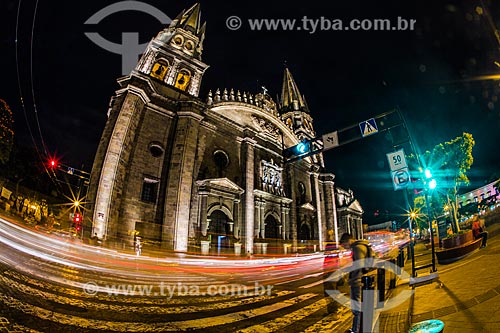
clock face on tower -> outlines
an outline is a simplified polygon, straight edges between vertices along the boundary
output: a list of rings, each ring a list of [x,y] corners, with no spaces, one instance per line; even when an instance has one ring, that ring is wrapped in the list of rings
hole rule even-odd
[[[175,87],[180,89],[184,91],[186,90],[189,84],[191,77],[190,73],[187,70],[183,69],[178,73],[178,74],[176,78],[175,85]]]

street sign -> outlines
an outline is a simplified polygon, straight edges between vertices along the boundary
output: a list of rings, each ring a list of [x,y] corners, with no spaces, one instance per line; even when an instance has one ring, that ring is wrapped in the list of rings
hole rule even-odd
[[[391,171],[391,176],[393,183],[395,192],[397,190],[404,189],[407,187],[410,181],[410,175],[409,170],[407,167],[400,169],[399,170]]]
[[[376,122],[374,118],[372,118],[360,123],[359,122],[359,126],[361,131],[362,136],[365,137],[374,134],[378,133],[378,128]]]
[[[386,155],[388,159],[390,170],[393,171],[398,170],[403,168],[407,168],[407,163],[405,158],[405,154],[403,149],[402,148],[401,150],[394,152],[386,154]]]
[[[336,147],[339,146],[338,133],[339,132],[336,131],[329,133],[322,136],[323,146],[323,151],[331,149]]]

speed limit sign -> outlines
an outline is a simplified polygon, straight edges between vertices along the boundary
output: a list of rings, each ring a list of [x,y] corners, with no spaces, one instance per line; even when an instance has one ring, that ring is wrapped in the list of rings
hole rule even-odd
[[[401,150],[394,152],[386,154],[389,162],[390,170],[393,171],[399,170],[407,167],[407,163],[405,157],[404,151],[402,148]]]

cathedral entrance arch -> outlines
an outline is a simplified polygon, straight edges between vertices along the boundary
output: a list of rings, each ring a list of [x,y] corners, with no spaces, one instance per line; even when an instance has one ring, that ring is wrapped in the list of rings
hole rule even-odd
[[[310,226],[306,223],[302,223],[300,227],[299,234],[299,240],[310,240],[311,238],[311,230]]]
[[[268,249],[271,251],[276,251],[278,248],[280,236],[280,230],[278,220],[271,214],[266,217],[265,222],[265,237],[266,241],[268,244]]]
[[[208,234],[210,237],[212,246],[218,248],[225,247],[229,247],[229,238],[230,234],[229,219],[227,215],[221,210],[218,209],[211,212],[209,218],[210,224],[209,222]]]

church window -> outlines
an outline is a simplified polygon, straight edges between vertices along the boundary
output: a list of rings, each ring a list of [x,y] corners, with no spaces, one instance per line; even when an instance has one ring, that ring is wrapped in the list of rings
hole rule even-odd
[[[175,83],[175,87],[180,89],[181,90],[185,91],[187,88],[189,84],[191,77],[191,76],[190,72],[185,69],[181,69],[177,75],[177,77]]]
[[[174,44],[179,45],[181,45],[182,44],[184,39],[181,35],[176,35],[178,36],[175,36],[173,40]]]
[[[165,60],[161,60],[156,62],[155,62],[151,70],[150,75],[151,76],[162,81],[163,81],[166,75],[168,68],[168,64]]]
[[[219,178],[220,177],[222,177],[223,171],[224,170],[226,169],[229,164],[229,158],[227,154],[227,153],[222,150],[216,150],[213,154],[213,159],[215,164],[217,168]]]
[[[301,205],[306,203],[306,189],[304,183],[300,182],[298,184],[299,200],[299,204]]]
[[[188,51],[192,51],[194,49],[194,45],[192,41],[188,40],[184,45],[184,48]]]
[[[156,158],[157,158],[163,155],[164,150],[162,146],[158,143],[154,142],[149,145],[149,150],[152,156]]]
[[[143,180],[143,183],[141,195],[141,200],[145,202],[152,203],[156,203],[158,190],[159,183],[158,179],[153,177],[145,176]]]

